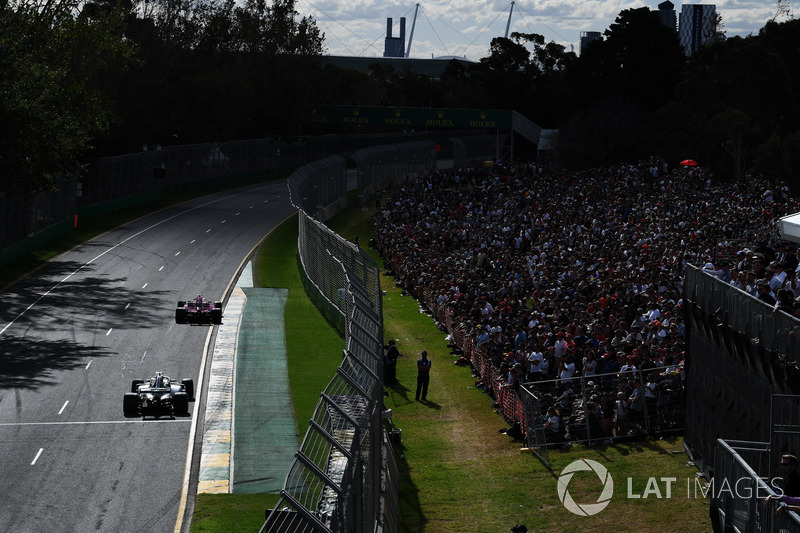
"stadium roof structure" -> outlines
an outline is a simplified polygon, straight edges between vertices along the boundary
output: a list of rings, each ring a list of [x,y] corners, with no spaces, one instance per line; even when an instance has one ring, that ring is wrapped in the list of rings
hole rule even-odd
[[[788,215],[779,219],[777,225],[782,238],[789,241],[800,243],[800,213],[796,213],[791,215]]]

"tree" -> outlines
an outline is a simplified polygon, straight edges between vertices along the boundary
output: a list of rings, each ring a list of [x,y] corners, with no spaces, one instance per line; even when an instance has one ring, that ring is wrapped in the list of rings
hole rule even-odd
[[[684,124],[687,130],[695,130],[686,136],[696,138],[695,149],[718,175],[725,175],[724,170],[740,176],[742,171],[736,166],[753,160],[757,147],[763,136],[760,132],[777,132],[781,134],[795,127],[798,114],[797,100],[786,65],[779,56],[766,49],[758,38],[735,37],[702,47],[694,54],[687,65],[684,79],[676,89],[675,98],[685,109]],[[730,109],[736,109],[750,120],[750,133],[738,139],[743,143],[734,149],[738,154],[732,160],[731,144],[722,145],[717,131],[712,126],[720,127],[720,117],[731,117]],[[737,142],[732,137],[725,141]]]
[[[104,80],[117,76],[129,63],[131,51],[121,38],[121,31],[128,13],[126,5],[110,4],[91,13],[75,15],[72,3],[53,2],[40,5],[26,4],[0,6],[0,165],[5,177],[0,182],[0,192],[31,192],[55,187],[61,177],[75,175],[79,172],[81,157],[97,134],[107,130],[111,117],[109,101]]]
[[[577,57],[573,52],[567,52],[563,45],[553,42],[545,42],[545,38],[542,35],[534,33],[528,33],[512,32],[511,36],[517,43],[529,43],[533,48],[528,69],[536,79],[540,79],[548,77],[557,72],[565,70],[574,62]]]
[[[740,110],[730,107],[711,117],[709,126],[720,146],[731,158],[733,166],[733,176],[736,182],[741,180],[745,163],[744,142],[747,135],[751,133],[751,127],[750,118]]]
[[[578,82],[584,87],[581,93],[588,99],[616,95],[633,101],[645,109],[653,111],[667,102],[672,96],[675,86],[679,81],[685,58],[676,34],[661,23],[656,13],[647,8],[623,10],[604,33],[606,39],[592,43],[578,61]]]
[[[610,96],[594,105],[581,110],[563,124],[559,130],[558,143],[559,160],[565,167],[577,169],[615,164],[624,161],[635,161],[651,154],[650,134],[647,114],[639,107],[628,100],[618,97]]]
[[[788,0],[776,0],[776,11],[772,18],[769,21],[769,23],[775,23],[780,18],[784,18],[791,19],[793,15],[792,14],[791,7]]]
[[[488,57],[479,59],[481,63],[497,74],[513,76],[528,73],[531,67],[530,58],[530,53],[518,40],[514,40],[503,37],[497,37],[492,39],[490,46],[490,53]]]

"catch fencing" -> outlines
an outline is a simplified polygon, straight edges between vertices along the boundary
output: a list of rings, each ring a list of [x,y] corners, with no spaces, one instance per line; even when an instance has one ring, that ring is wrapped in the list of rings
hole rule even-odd
[[[434,143],[429,141],[417,141],[400,144],[374,147],[362,149],[353,154],[357,167],[359,199],[359,205],[365,205],[368,199],[381,190],[401,183],[404,176],[413,175],[434,169],[436,165],[436,155]]]
[[[453,159],[455,168],[464,167],[477,167],[482,166],[485,161],[495,161],[503,157],[502,149],[503,145],[507,144],[509,134],[499,133],[492,135],[477,136],[466,138],[457,138],[451,139],[453,143]]]
[[[328,228],[304,209],[309,206],[321,218],[327,218],[340,209],[345,191],[336,183],[346,170],[343,158],[332,156],[296,170],[288,181],[291,200],[299,212],[298,259],[307,292],[329,321],[342,331],[346,342],[343,362],[321,396],[302,444],[289,470],[278,502],[261,528],[261,533],[293,532],[370,533],[374,531],[396,532],[398,524],[398,472],[389,437],[383,425],[383,320],[379,270],[373,259],[355,243],[349,242]],[[420,168],[421,152],[429,149],[429,144],[409,143],[404,145],[374,150],[353,158],[362,165],[367,162],[373,170],[380,169],[359,185],[375,185],[391,178],[391,174]],[[308,202],[308,191],[313,191],[315,186],[326,193],[321,201]],[[387,153],[397,158],[385,163],[381,160]],[[333,183],[329,189],[322,187],[322,183]]]
[[[342,262],[329,254],[330,260],[339,264],[347,283],[345,287],[348,304],[346,346],[343,362],[321,396],[306,434],[286,477],[280,499],[260,530],[262,533],[286,531],[301,532],[351,532],[396,531],[396,524],[384,523],[384,517],[397,517],[397,477],[393,456],[382,425],[382,340],[383,330],[379,315],[375,313],[366,288],[357,275]]]
[[[352,159],[356,165],[358,205],[365,205],[368,199],[384,188],[400,184],[404,177],[433,169],[436,165],[436,155],[433,143],[429,141],[417,141],[405,143],[361,149],[352,154]],[[348,206],[348,177],[347,160],[341,155],[333,155],[305,165],[294,172],[289,178],[289,187],[292,198],[298,207],[318,220],[323,221],[327,220]]]
[[[72,227],[73,217],[77,211],[77,203],[78,179],[61,179],[57,186],[58,193],[43,192],[24,195],[4,195],[0,192],[0,267],[4,264],[4,256],[11,255],[14,245],[25,240],[29,239],[37,246],[53,238],[53,233],[60,234]]]
[[[0,265],[7,264],[27,252],[67,232],[84,219],[113,212],[157,199],[163,195],[223,185],[231,186],[252,180],[266,180],[272,177],[286,174],[307,160],[311,147],[299,144],[286,145],[276,144],[276,139],[259,139],[255,140],[170,147],[158,147],[139,153],[93,160],[87,163],[84,175],[62,180],[52,191],[10,196],[0,193]]]
[[[291,174],[288,180],[290,195],[295,206],[302,211],[315,217],[319,220],[326,220],[347,206],[347,176],[346,159],[339,155],[332,155],[323,159],[306,164],[301,167]]]

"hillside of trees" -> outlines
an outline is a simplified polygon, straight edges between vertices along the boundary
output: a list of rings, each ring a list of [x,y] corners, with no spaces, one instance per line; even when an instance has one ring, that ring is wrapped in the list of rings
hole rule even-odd
[[[685,158],[695,159],[722,179],[741,180],[755,173],[800,189],[800,21],[769,22],[755,36],[718,39],[686,59],[675,34],[664,27],[647,7],[622,11],[601,40],[591,43],[580,57],[537,34],[517,33],[493,40],[486,56],[472,66],[451,61],[440,80],[432,80],[407,68],[402,73],[376,65],[365,74],[324,65],[325,38],[312,18],[300,18],[293,0],[247,0],[242,4],[229,0],[92,0],[85,2],[18,0],[0,6],[0,192],[23,192],[49,188],[58,175],[79,173],[87,158],[138,152],[145,145],[183,144],[288,135],[323,133],[304,121],[312,104],[515,109],[544,128],[559,129],[557,163],[568,168],[586,168],[658,156],[673,165]]]

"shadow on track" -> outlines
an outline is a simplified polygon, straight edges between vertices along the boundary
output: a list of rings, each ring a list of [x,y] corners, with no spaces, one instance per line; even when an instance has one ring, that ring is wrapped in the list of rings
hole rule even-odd
[[[55,371],[66,370],[85,365],[87,357],[98,358],[111,356],[115,353],[103,347],[89,347],[66,340],[50,341],[4,336],[0,346],[0,389],[34,389],[56,383],[52,376]]]

